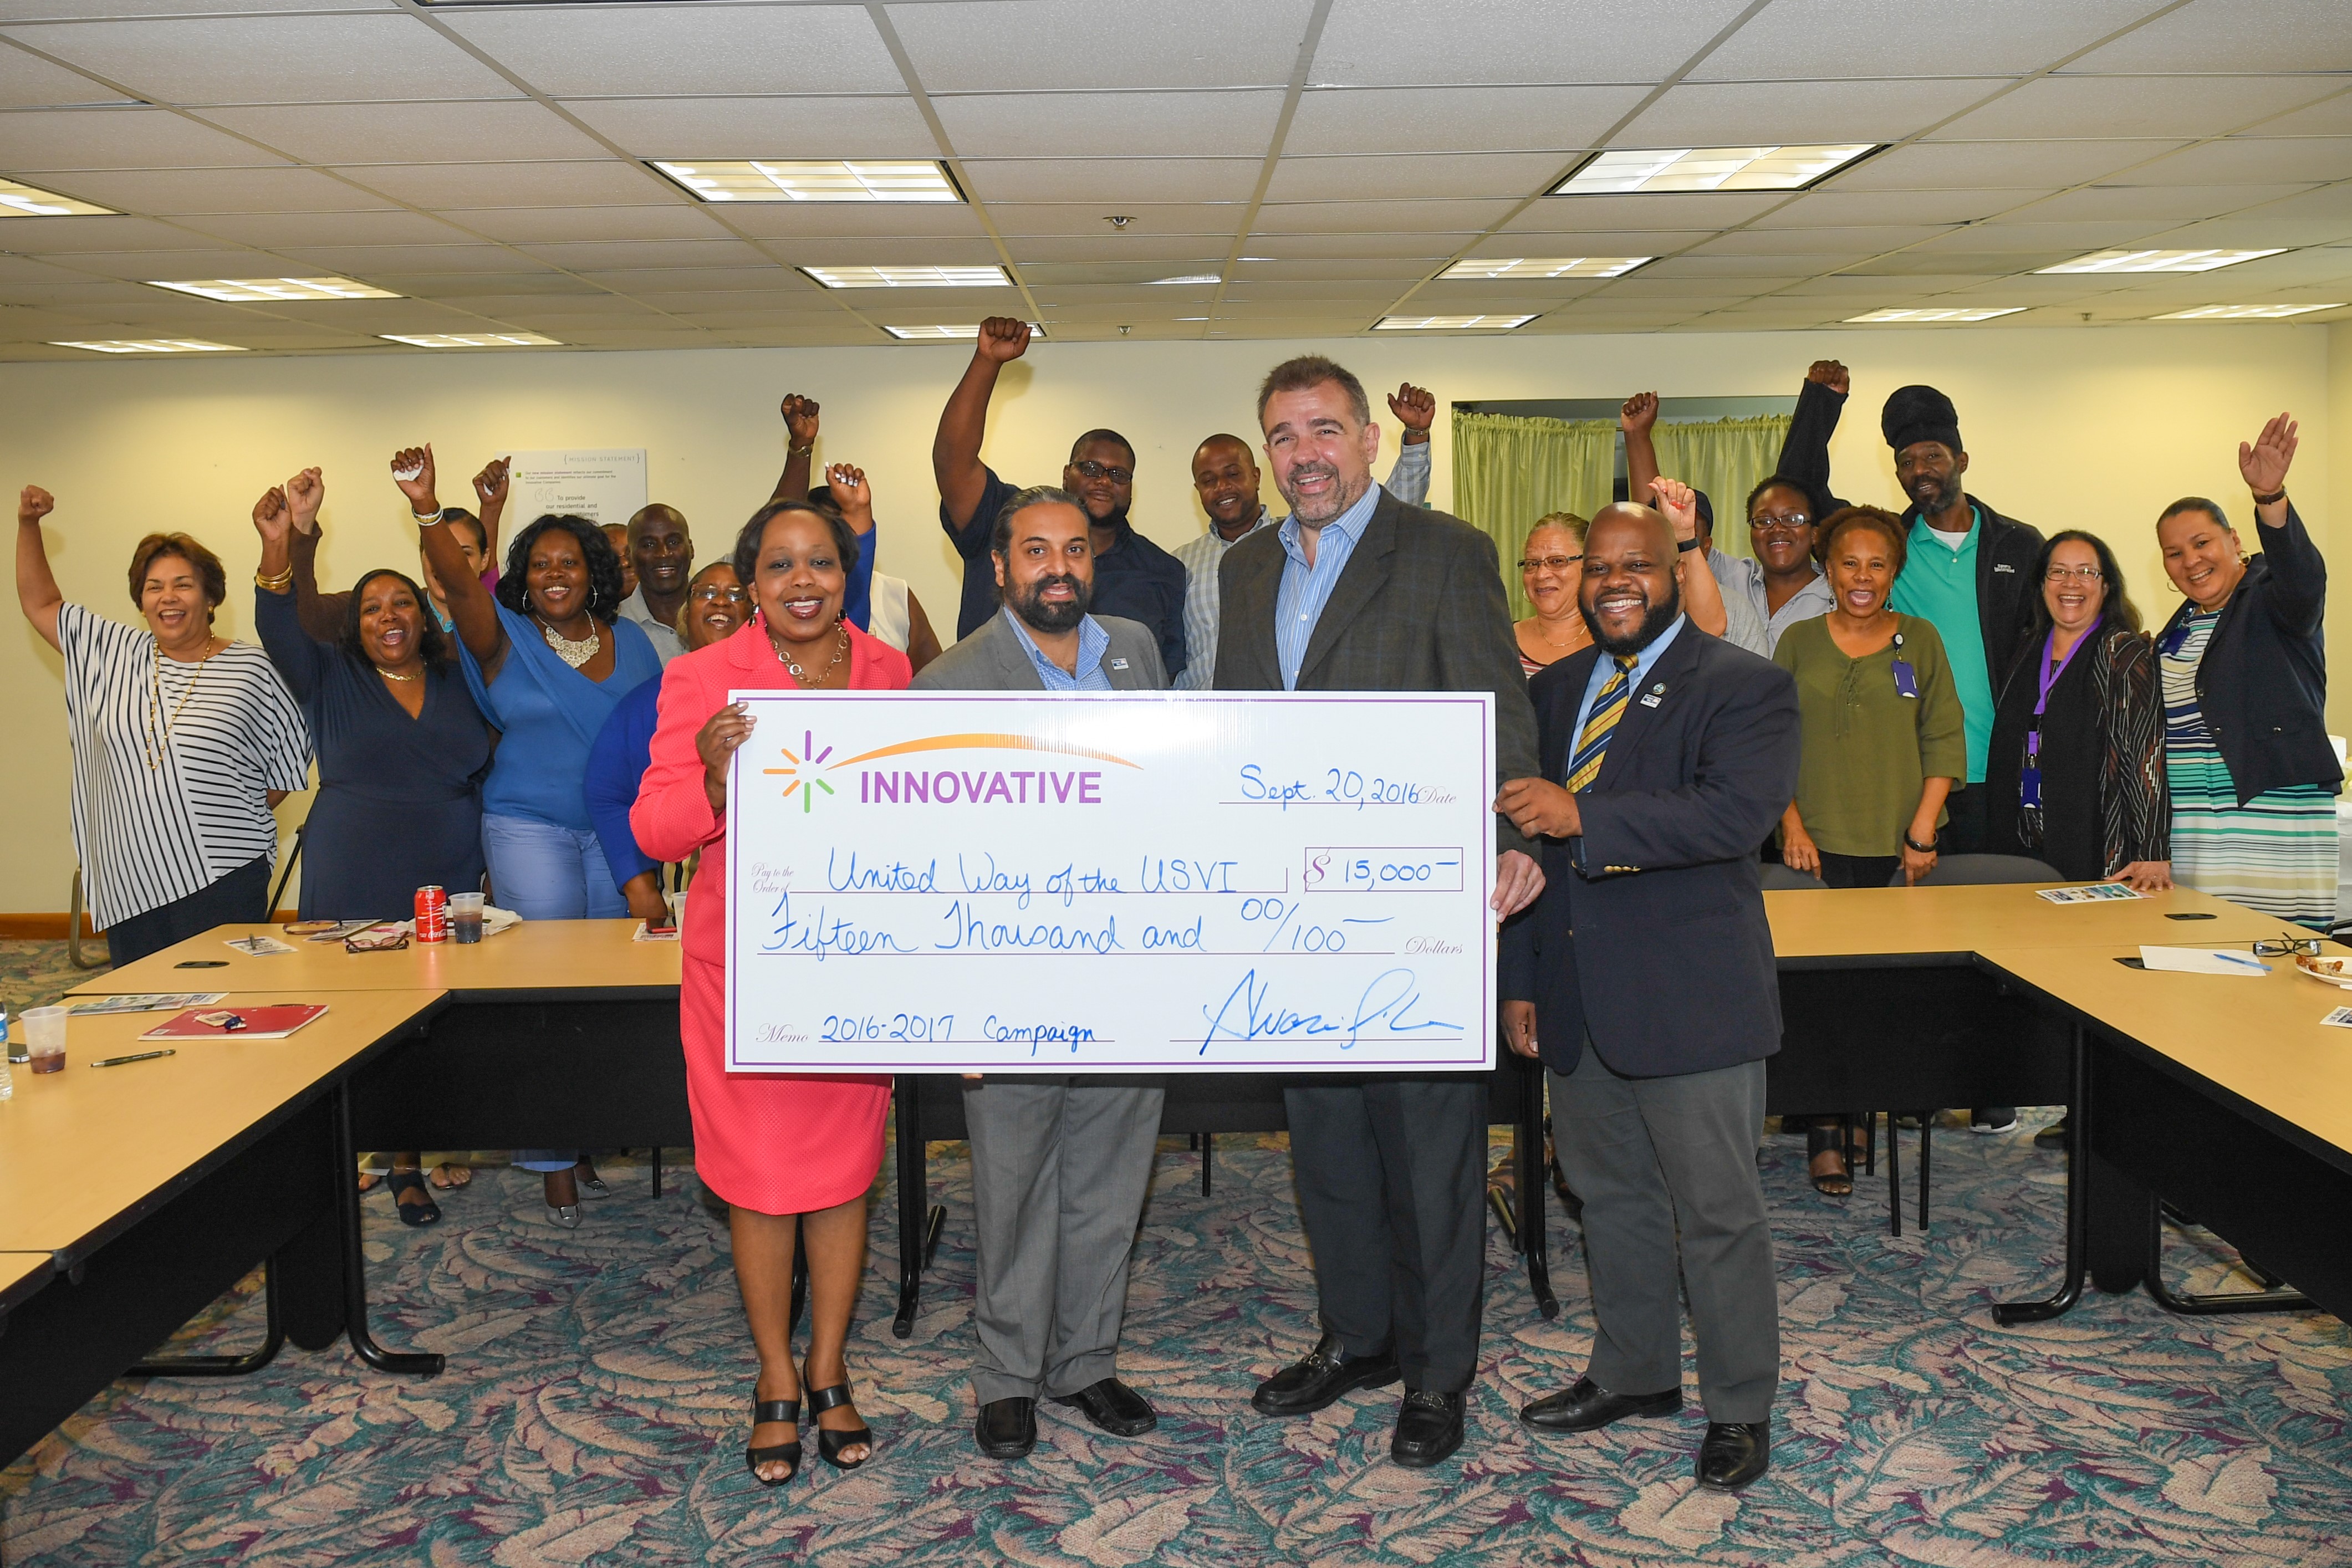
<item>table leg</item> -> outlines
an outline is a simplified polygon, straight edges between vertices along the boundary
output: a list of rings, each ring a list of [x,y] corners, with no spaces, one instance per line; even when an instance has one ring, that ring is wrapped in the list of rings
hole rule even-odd
[[[927,1153],[921,1128],[919,1079],[902,1074],[894,1080],[895,1124],[900,1251],[899,1299],[891,1331],[898,1339],[909,1338],[919,1301],[921,1276],[928,1257],[925,1234],[928,1205]]]
[[[2274,1312],[2310,1312],[2321,1310],[2300,1291],[2290,1289],[2224,1293],[2175,1293],[2167,1286],[2162,1274],[2163,1242],[2161,1207],[2149,1204],[2149,1225],[2146,1283],[2149,1295],[2168,1311],[2184,1316]]]
[[[2053,1319],[2072,1309],[2081,1299],[2086,1270],[2086,1241],[2089,1196],[2088,1164],[2089,1082],[2088,1044],[2084,1027],[2077,1021],[2072,1029],[2071,1097],[2067,1111],[2067,1168],[2063,1280],[2057,1294],[2041,1301],[1997,1304],[1992,1311],[1996,1324],[2009,1326]]]
[[[341,1220],[344,1328],[355,1354],[369,1366],[382,1372],[428,1376],[436,1375],[445,1368],[446,1359],[441,1354],[390,1351],[376,1344],[368,1329],[360,1196],[352,1176],[356,1163],[352,1122],[350,1087],[347,1080],[334,1090],[334,1182]]]
[[[1524,1082],[1516,1141],[1517,1146],[1517,1213],[1518,1243],[1525,1257],[1530,1291],[1542,1317],[1551,1321],[1559,1316],[1559,1305],[1549,1280],[1545,1186],[1548,1176],[1545,1145],[1545,1100],[1547,1081],[1540,1062],[1521,1061]]]
[[[1886,1160],[1889,1192],[1891,1236],[1899,1239],[1903,1234],[1902,1201],[1900,1178],[1899,1132],[1896,1112],[1890,1109],[1886,1113]]]
[[[266,1330],[264,1342],[254,1350],[242,1355],[206,1354],[144,1360],[130,1367],[124,1375],[137,1377],[176,1376],[244,1376],[260,1370],[270,1363],[285,1343],[286,1333],[281,1314],[278,1267],[274,1257],[263,1263]]]

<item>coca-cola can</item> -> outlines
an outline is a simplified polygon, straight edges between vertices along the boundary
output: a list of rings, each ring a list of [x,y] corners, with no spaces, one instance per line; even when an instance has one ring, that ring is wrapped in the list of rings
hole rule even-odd
[[[420,943],[440,943],[448,940],[447,897],[446,889],[437,883],[418,888],[415,895],[415,937]]]

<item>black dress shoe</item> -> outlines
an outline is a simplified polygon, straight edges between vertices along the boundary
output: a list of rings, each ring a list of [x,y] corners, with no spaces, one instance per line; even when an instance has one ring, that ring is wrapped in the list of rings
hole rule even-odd
[[[1533,1430],[1551,1434],[1570,1434],[1598,1429],[1622,1419],[1637,1416],[1666,1416],[1678,1413],[1683,1406],[1680,1388],[1647,1395],[1619,1395],[1609,1392],[1588,1377],[1580,1379],[1567,1390],[1533,1402],[1520,1410],[1520,1421]]]
[[[1742,1489],[1762,1476],[1769,1468],[1770,1448],[1769,1420],[1752,1423],[1710,1423],[1697,1456],[1696,1472],[1698,1485],[1706,1490],[1728,1491]]]
[[[1025,1458],[1033,1449],[1037,1437],[1034,1397],[1015,1396],[991,1401],[980,1406],[974,1428],[977,1444],[983,1454],[991,1458],[1004,1459]]]
[[[1321,1410],[1353,1390],[1386,1386],[1398,1381],[1402,1373],[1392,1352],[1369,1356],[1351,1356],[1341,1351],[1337,1335],[1327,1333],[1305,1357],[1262,1384],[1251,1397],[1255,1409],[1270,1416],[1297,1416]]]
[[[1118,1437],[1138,1437],[1157,1427],[1156,1413],[1141,1395],[1115,1378],[1104,1378],[1070,1395],[1053,1396],[1054,1404],[1078,1409],[1097,1428]]]
[[[1465,1436],[1465,1395],[1408,1389],[1402,1405],[1391,1441],[1391,1457],[1400,1466],[1420,1469],[1432,1468],[1453,1455],[1462,1445]]]

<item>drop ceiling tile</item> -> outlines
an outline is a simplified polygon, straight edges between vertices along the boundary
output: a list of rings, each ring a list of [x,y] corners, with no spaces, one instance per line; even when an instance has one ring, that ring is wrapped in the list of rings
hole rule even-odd
[[[2154,0],[2070,0],[2060,5],[2042,0],[1943,0],[1928,31],[1914,0],[1776,0],[1693,69],[1694,81],[1756,81],[1816,78],[1827,74],[1880,78],[2016,75],[2042,68],[2147,15]]]
[[[1679,84],[1669,90],[1611,141],[1618,148],[1663,148],[1861,141],[1891,143],[1976,103],[2004,84],[1995,80],[1937,79]]]
[[[1214,281],[1205,284],[1170,284],[1160,281],[1171,277],[1215,277],[1216,267],[1183,271],[1155,261],[1121,260],[1073,262],[1024,262],[1019,265],[1023,279],[1043,298],[1047,291],[1073,285],[1117,285],[1131,288],[1148,287],[1165,289],[1171,295],[1214,289]],[[1253,273],[1262,272],[1264,268],[1250,268]]]
[[[178,104],[343,103],[432,99],[508,99],[520,96],[511,85],[422,20],[397,14],[286,16],[92,22],[81,26],[8,29],[5,34],[151,99]]]
[[[1232,234],[1211,235],[1156,235],[1129,234],[1118,235],[1019,236],[1006,240],[1018,266],[1032,262],[1072,262],[1091,261],[1157,263],[1172,271],[1216,270],[1232,247]]]
[[[1525,198],[1539,194],[1556,183],[1563,169],[1563,157],[1550,152],[1524,153],[1286,157],[1279,162],[1265,196],[1269,202],[1396,201],[1475,198]]]
[[[1883,225],[1970,223],[2035,202],[2053,193],[2049,189],[1994,189],[1962,191],[1871,192],[1824,191],[1807,193],[1757,220],[1756,228],[1769,228]]]
[[[1418,234],[1362,233],[1359,234],[1252,235],[1244,246],[1246,255],[1284,260],[1326,256],[1349,257],[1410,257],[1437,259],[1451,256],[1454,249],[1446,236]]]
[[[471,237],[429,215],[402,211],[189,216],[174,220],[188,229],[235,244],[276,251],[296,246],[462,244]]]
[[[111,108],[106,109],[0,111],[0,148],[5,148],[9,171],[15,174],[49,171],[283,166],[287,159],[170,111],[153,109]]]
[[[447,162],[495,152],[503,161],[602,157],[605,150],[536,102],[473,102],[256,107],[209,110],[206,119],[310,162],[336,163]]]
[[[731,331],[751,329],[794,329],[814,322],[825,325],[850,320],[835,312],[813,317],[810,313],[771,309],[735,309],[722,310],[691,309],[676,312],[670,319],[685,326],[709,330]],[[875,331],[871,334],[877,341],[882,335]]]
[[[986,234],[977,213],[966,204],[730,204],[709,210],[713,220],[751,236],[783,240],[814,237],[862,237],[900,239],[983,239]]]
[[[1369,326],[1390,302],[1386,297],[1368,297],[1353,310],[1346,301],[1327,301],[1320,306],[1308,299],[1284,299],[1255,301],[1227,299],[1216,313],[1219,319],[1274,319],[1311,316],[1352,320],[1357,328]]]
[[[1778,282],[1798,277],[1809,277],[1820,270],[1821,263],[1818,257],[1803,256],[1685,255],[1666,256],[1642,268],[1639,276],[1687,277],[1724,279],[1745,278]]]
[[[754,265],[766,258],[754,246],[734,240],[547,243],[517,247],[544,262],[573,272],[593,269],[731,267]]]
[[[1182,5],[1107,5],[1096,0],[966,0],[959,5],[893,5],[887,12],[920,79],[930,92],[1023,91],[1087,88],[1128,89],[1286,85],[1312,9],[1309,0],[1189,0]]]
[[[2137,184],[2098,185],[2060,194],[2013,215],[2019,220],[2039,223],[2134,219],[2181,222],[2235,213],[2313,188],[2310,184],[2192,184],[2170,186]]]
[[[2243,221],[2294,220],[2352,216],[2352,181],[2323,187],[2272,203],[2235,216]]]
[[[1493,87],[1486,88],[1391,88],[1309,91],[1302,95],[1284,147],[1285,154],[1451,153],[1538,151],[1558,152],[1564,166],[1577,150],[1588,148],[1644,95],[1639,87]]]
[[[1554,298],[1557,301],[1603,294],[1612,298],[1717,300],[1751,298],[1770,288],[1774,280],[1654,273],[1648,268],[1640,273],[1613,280],[1590,280],[1590,286],[1570,289]],[[1433,284],[1415,298],[1429,298],[1434,291],[1451,298],[1469,298],[1461,291],[1472,286],[1451,284]]]
[[[2352,94],[2340,94],[2305,107],[2264,120],[2252,129],[2253,133],[2267,137],[2334,136],[2352,134]]]
[[[88,77],[19,50],[0,50],[0,108],[117,104],[126,102],[125,95]]]
[[[581,347],[607,350],[650,350],[686,349],[704,349],[719,346],[708,332],[682,326],[673,329],[650,330],[640,328],[608,330],[591,329],[580,332],[569,340]]]
[[[1468,235],[1480,235],[1507,215],[1516,204],[1508,200],[1456,200],[1453,201],[1270,203],[1261,207],[1255,229],[1261,234],[1348,233],[1364,230],[1444,233]]]
[[[1935,140],[1993,140],[2014,138],[2206,137],[2231,131],[2282,109],[2305,103],[2342,86],[2326,78],[2221,78],[2071,77],[2040,78],[1932,132]]]
[[[514,319],[647,314],[653,308],[635,298],[604,291],[586,291],[553,296],[533,293],[469,295],[450,300],[451,306],[483,316]]]
[[[1789,193],[1651,193],[1549,196],[1538,201],[1507,225],[1511,228],[1555,232],[1624,230],[1720,230],[1747,223],[1788,202]]]
[[[2244,267],[2271,268],[2316,265],[2331,269],[2339,264],[2316,257],[2307,247],[2336,245],[2352,234],[2352,215],[2298,218],[2229,217],[2150,232],[2144,242],[2168,248],[2206,247],[2289,249],[2294,255],[2314,258],[2309,262],[2292,262],[2288,256],[2273,256],[2231,267],[2226,270],[2232,279],[2245,276]],[[2326,270],[2324,276],[2339,276],[2335,270]],[[2351,256],[2343,265],[2352,265]]]
[[[377,273],[518,272],[537,274],[546,270],[546,265],[518,251],[483,243],[459,243],[441,246],[294,246],[279,253],[291,260],[318,267],[320,272],[368,281]],[[219,272],[182,273],[184,277],[226,277],[237,274]]]
[[[1406,258],[1361,257],[1322,257],[1308,259],[1248,262],[1237,264],[1234,275],[1237,286],[1261,279],[1287,279],[1378,280],[1408,284],[1425,277],[1435,268],[1435,262]]]
[[[212,237],[164,221],[131,216],[82,216],[51,220],[0,219],[0,244],[12,251],[37,256],[101,252],[178,252],[210,246]],[[184,276],[236,276],[233,274],[193,274]],[[248,265],[254,257],[247,252],[244,256]]]
[[[762,241],[763,252],[791,268],[804,266],[1002,266],[1002,256],[989,242],[812,237]],[[852,295],[876,292],[869,290],[851,290]],[[880,292],[898,293],[901,290],[887,289]]]
[[[2163,226],[2158,219],[2122,219],[2065,222],[1999,221],[1961,228],[1927,241],[1920,248],[1931,251],[1979,253],[2011,251],[2061,251],[2074,255],[2132,244]]]
[[[639,290],[629,297],[650,309],[676,313],[698,310],[743,314],[755,313],[776,316],[844,315],[838,302],[813,286],[805,295],[778,289],[763,290],[715,288],[698,291]]]
[[[1476,241],[1466,253],[1478,257],[1607,256],[1658,256],[1670,255],[1715,237],[1717,230],[1607,231],[1562,234],[1527,231],[1515,225],[1497,235]]]
[[[1530,287],[1528,280],[1436,280],[1421,287],[1403,308],[1408,313],[1451,314],[1458,313],[1523,314],[1543,312],[1607,289],[1614,292],[1620,283],[1595,279],[1554,280],[1540,287]],[[1384,308],[1404,291],[1397,288],[1381,301]],[[1736,291],[1717,287],[1713,294],[1732,294]],[[1755,290],[1740,290],[1735,297],[1745,298]],[[1313,295],[1301,293],[1297,298],[1312,298]],[[1672,288],[1652,292],[1673,294]]]
[[[668,161],[745,157],[913,159],[938,157],[940,150],[911,99],[902,96],[860,97],[663,98],[566,100],[565,110],[633,156]]]
[[[572,276],[550,270],[535,273],[378,273],[369,280],[377,286],[411,298],[446,300],[470,308],[495,309],[523,302],[582,297],[601,297],[607,291]]]
[[[630,295],[709,290],[783,291],[825,298],[830,294],[790,267],[771,261],[750,267],[615,269],[612,268],[583,269],[580,274],[583,280],[619,293]]]
[[[1913,278],[1923,280],[1913,287],[1927,287],[1926,280],[1932,279],[1937,288],[1956,288],[1966,283],[1993,277],[2007,278],[2061,262],[2082,253],[2078,250],[2052,250],[2012,253],[1916,249],[1859,259],[1832,269],[1847,276]]]
[[[693,199],[670,182],[636,162],[601,156],[583,161],[360,165],[335,172],[394,201],[429,209],[490,207],[691,204]]]
[[[2031,141],[1928,142],[1892,149],[1831,178],[1823,191],[1960,190],[2004,187],[2063,187],[2094,180],[2151,161],[2186,144],[2185,137],[2143,140],[2093,140],[2040,142]]]
[[[1334,8],[1318,44],[1310,78],[1313,83],[1376,86],[1653,82],[1673,72],[1743,9],[1743,0],[1686,0],[1668,7],[1635,0],[1579,0],[1571,19],[1551,0],[1351,0]]]
[[[1103,211],[1125,211],[1118,203],[1153,204],[1247,201],[1254,191],[1264,161],[1260,158],[1185,158],[967,160],[961,164],[974,196],[984,203],[1073,204],[1108,204]]]
[[[933,103],[959,157],[1018,158],[1065,155],[1074,145],[1096,155],[1139,157],[1175,149],[1195,155],[1262,155],[1269,142],[1284,96],[1276,91],[1012,93],[935,98]]]
[[[2213,184],[2237,183],[2334,182],[2352,178],[2352,137],[2282,137],[2254,136],[2231,138],[2192,147],[2120,174],[2103,183],[2131,184]]]
[[[394,202],[313,170],[280,167],[262,169],[138,172],[84,172],[57,180],[52,189],[122,211],[166,216],[177,214],[353,212],[391,209]]]
[[[446,25],[542,92],[554,97],[881,92],[903,92],[906,84],[863,7],[851,5],[803,5],[782,7],[667,5],[567,9],[554,26],[547,14],[529,8],[444,11]]]
[[[617,206],[452,209],[439,215],[446,221],[484,238],[505,243],[602,240],[719,239],[731,237],[706,212],[679,205]]]
[[[1067,204],[1042,205],[1006,204],[990,207],[990,215],[999,233],[1012,238],[1035,235],[1100,236],[1112,243],[1145,239],[1205,235],[1230,238],[1246,215],[1247,208],[1239,204],[1152,206],[1137,204],[1118,206]],[[1129,216],[1135,221],[1121,228],[1107,222],[1111,215]]]
[[[2352,70],[2352,32],[2347,32],[2344,9],[2336,0],[2263,0],[2252,5],[2221,0],[2200,0],[2153,21],[2070,65],[2067,70],[2161,74],[2238,71],[2251,74]]]
[[[1942,226],[1925,225],[1811,228],[1808,229],[1749,229],[1722,235],[1696,246],[1700,255],[1794,255],[1857,256],[1877,254],[1910,246],[1954,231]]]

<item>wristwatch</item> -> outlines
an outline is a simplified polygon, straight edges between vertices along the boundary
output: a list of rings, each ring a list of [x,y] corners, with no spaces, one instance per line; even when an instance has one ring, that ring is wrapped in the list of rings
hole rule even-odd
[[[2267,495],[2260,494],[2252,494],[2252,500],[2257,507],[2273,505],[2284,499],[2288,492],[2283,486],[2280,489]]]

